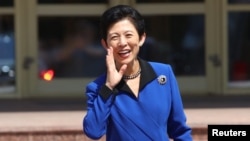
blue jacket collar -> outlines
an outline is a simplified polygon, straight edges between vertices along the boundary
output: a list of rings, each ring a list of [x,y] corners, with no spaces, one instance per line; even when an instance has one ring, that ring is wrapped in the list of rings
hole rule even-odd
[[[150,64],[146,61],[140,58],[138,58],[140,64],[141,70],[140,83],[139,87],[139,91],[145,87],[145,85],[155,79],[157,76],[154,70]],[[134,96],[133,92],[131,90],[124,80],[122,79],[116,87],[116,90],[119,91],[123,91],[133,95]]]

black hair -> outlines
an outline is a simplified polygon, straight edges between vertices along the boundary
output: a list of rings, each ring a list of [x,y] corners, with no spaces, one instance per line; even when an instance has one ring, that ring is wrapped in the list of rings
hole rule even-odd
[[[144,34],[145,30],[145,25],[144,20],[140,13],[135,9],[127,5],[117,5],[115,6],[110,8],[103,13],[101,18],[100,20],[100,24],[101,38],[103,38],[106,42],[107,38],[107,33],[110,27],[115,23],[125,18],[128,18],[132,23],[135,27],[140,37]]]

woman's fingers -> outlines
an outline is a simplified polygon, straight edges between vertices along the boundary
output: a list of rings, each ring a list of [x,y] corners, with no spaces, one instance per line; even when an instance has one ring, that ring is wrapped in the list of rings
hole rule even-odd
[[[107,71],[115,71],[116,70],[113,54],[113,49],[114,48],[111,47],[107,48],[107,53],[106,60],[107,66],[109,70]]]
[[[127,68],[127,64],[123,64],[119,71],[119,73],[122,77],[125,72]]]

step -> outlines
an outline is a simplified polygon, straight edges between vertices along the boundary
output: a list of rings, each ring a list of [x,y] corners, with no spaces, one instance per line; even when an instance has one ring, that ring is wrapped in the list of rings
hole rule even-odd
[[[53,129],[42,130],[34,129],[36,130],[29,129],[31,130],[21,131],[17,131],[1,132],[0,135],[0,141],[93,141],[85,136],[81,130],[77,130]],[[193,128],[193,141],[207,141],[207,129],[205,128]],[[99,140],[97,141],[105,141],[105,139],[103,138]]]
[[[68,111],[10,111],[8,112],[4,111],[0,112],[0,141],[92,141],[83,134],[82,129],[82,120],[86,113],[86,111],[82,110],[70,110]],[[190,126],[192,128],[194,141],[207,141],[207,125],[212,124],[250,124],[250,107],[241,107],[235,108],[229,107],[231,108],[189,108],[185,109],[186,114],[188,118],[187,122]],[[237,118],[231,118],[236,116],[234,115],[237,114]],[[100,141],[105,141],[104,140],[98,140]]]

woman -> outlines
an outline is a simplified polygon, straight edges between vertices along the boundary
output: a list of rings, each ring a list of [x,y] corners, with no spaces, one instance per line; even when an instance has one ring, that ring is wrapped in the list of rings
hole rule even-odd
[[[139,58],[137,55],[146,38],[144,21],[139,12],[129,6],[123,5],[119,5],[111,8],[104,12],[101,19],[101,24],[102,44],[107,51],[106,60],[107,72],[92,82],[88,84],[86,88],[87,102],[87,112],[83,122],[83,129],[85,134],[92,139],[98,139],[105,135],[107,141],[167,141],[171,138],[176,141],[192,141],[191,129],[186,123],[186,118],[176,80],[170,65],[153,62],[148,62]]]

